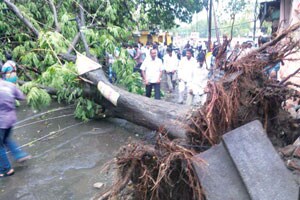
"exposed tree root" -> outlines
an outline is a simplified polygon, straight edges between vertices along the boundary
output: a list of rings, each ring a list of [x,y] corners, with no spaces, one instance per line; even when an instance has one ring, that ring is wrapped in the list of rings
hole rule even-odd
[[[171,141],[164,137],[162,137],[157,140],[157,144],[153,146],[137,143],[126,146],[121,149],[116,159],[116,164],[118,168],[119,179],[109,194],[110,198],[114,196],[123,189],[124,183],[129,181],[129,177],[133,185],[134,194],[133,195],[134,199],[146,199],[159,200],[157,199],[172,200],[190,199],[199,200],[204,199],[203,192],[194,172],[191,159],[195,154],[195,152],[187,149],[179,145],[174,141]],[[102,197],[107,196],[108,192],[99,199],[106,199]]]

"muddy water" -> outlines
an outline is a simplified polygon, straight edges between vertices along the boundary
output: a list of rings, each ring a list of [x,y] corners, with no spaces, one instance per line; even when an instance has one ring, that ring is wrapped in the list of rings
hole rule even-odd
[[[51,108],[47,108],[48,111],[34,112],[29,108],[24,105],[18,108],[19,121],[14,130],[14,137],[23,149],[32,155],[33,159],[23,164],[19,164],[13,161],[12,164],[16,172],[14,176],[0,179],[0,200],[59,200],[72,199],[77,200],[90,199],[103,190],[111,183],[112,177],[112,173],[107,174],[101,171],[104,164],[111,160],[118,151],[119,147],[133,140],[139,140],[150,131],[142,127],[136,126],[124,120],[118,119],[107,119],[99,121],[90,121],[86,123],[76,120],[72,114],[74,109],[73,107],[66,107],[62,105],[53,104]],[[97,182],[101,182],[105,184],[103,188],[97,189],[92,186]]]

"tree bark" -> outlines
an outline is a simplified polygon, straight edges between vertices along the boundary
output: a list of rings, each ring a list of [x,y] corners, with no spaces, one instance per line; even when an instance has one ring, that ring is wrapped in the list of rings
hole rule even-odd
[[[113,91],[117,92],[120,96],[118,99],[116,107],[109,99],[104,98],[100,99],[93,99],[98,103],[105,107],[105,110],[108,110],[108,115],[114,117],[122,118],[131,122],[148,128],[152,130],[165,130],[170,137],[177,138],[186,138],[186,123],[186,119],[188,114],[190,110],[190,107],[184,105],[176,104],[170,102],[166,102],[161,100],[156,100],[139,95],[130,93],[115,86],[110,83],[106,77],[102,69],[98,69],[87,73],[82,76],[86,80],[88,80],[88,83],[96,86],[100,82],[112,88]],[[61,54],[60,57],[67,60],[72,61],[76,61],[76,56],[68,54]],[[90,93],[93,98],[96,94],[95,91]]]
[[[77,15],[76,20],[77,24],[79,33],[80,33],[80,37],[83,43],[85,48],[86,54],[89,58],[91,58],[91,54],[89,50],[89,47],[84,34],[81,30],[82,24],[81,20]]]
[[[79,41],[80,37],[80,33],[77,33],[73,40],[68,49],[67,54],[71,54],[71,53],[73,50],[73,48],[74,50],[76,45]]]
[[[165,131],[170,137],[175,138],[186,138],[186,119],[189,112],[190,108],[184,105],[180,105],[160,100],[156,100],[139,95],[134,94],[130,93],[110,84],[101,69],[99,69],[94,71],[86,73],[86,74],[82,76],[92,82],[92,85],[97,85],[98,82],[101,81],[113,89],[121,95],[118,100],[116,106],[108,99],[101,97],[99,91],[95,89],[95,87],[91,86],[91,88],[86,87],[84,90],[83,95],[86,98],[92,99],[96,102],[104,107],[106,117],[116,117],[124,119],[138,125],[146,127],[152,130],[158,130]],[[58,92],[56,89],[41,85],[37,85],[38,87],[46,90],[49,94],[54,95]],[[26,82],[19,80],[18,83],[22,85]]]
[[[53,0],[49,0],[49,2],[51,9],[53,13],[55,26],[55,29],[58,33],[59,32],[61,31],[58,21],[57,13],[56,8],[54,4]]]
[[[139,95],[133,94],[119,88],[110,84],[104,74],[103,70],[99,69],[84,74],[84,78],[90,80],[95,86],[100,81],[113,89],[116,92],[120,95],[117,101],[117,105],[114,105],[108,98],[105,107],[116,117],[122,118],[134,123],[148,128],[154,130],[163,130],[167,132],[170,137],[177,138],[186,138],[186,121],[187,115],[190,111],[190,107],[183,105],[176,104],[160,100],[156,100]]]
[[[39,36],[39,32],[28,19],[24,17],[20,10],[9,0],[3,0],[6,5],[7,5],[9,9],[13,11],[17,16],[31,31],[38,39]]]

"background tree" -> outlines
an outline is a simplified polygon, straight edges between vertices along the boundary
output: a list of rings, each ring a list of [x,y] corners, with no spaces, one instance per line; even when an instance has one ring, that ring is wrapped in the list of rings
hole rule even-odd
[[[231,0],[228,2],[228,6],[225,9],[226,13],[230,14],[231,22],[232,26],[231,24],[230,38],[234,37],[233,36],[233,32],[236,16],[237,14],[243,10],[244,10],[245,7],[247,2],[249,2],[246,0]]]
[[[146,16],[148,21],[147,24],[154,28],[169,29],[176,26],[175,19],[179,19],[182,22],[191,23],[193,14],[200,12],[204,7],[207,3],[207,0],[195,0],[191,1],[171,0],[160,1],[146,0],[139,0],[138,3],[140,7],[141,12]]]

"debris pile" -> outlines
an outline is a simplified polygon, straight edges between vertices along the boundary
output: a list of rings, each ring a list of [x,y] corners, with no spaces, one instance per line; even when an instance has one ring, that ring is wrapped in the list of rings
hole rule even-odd
[[[297,138],[295,142],[291,144],[284,147],[278,149],[279,153],[285,162],[286,166],[295,173],[300,173],[300,138]],[[298,184],[300,184],[299,182]]]

